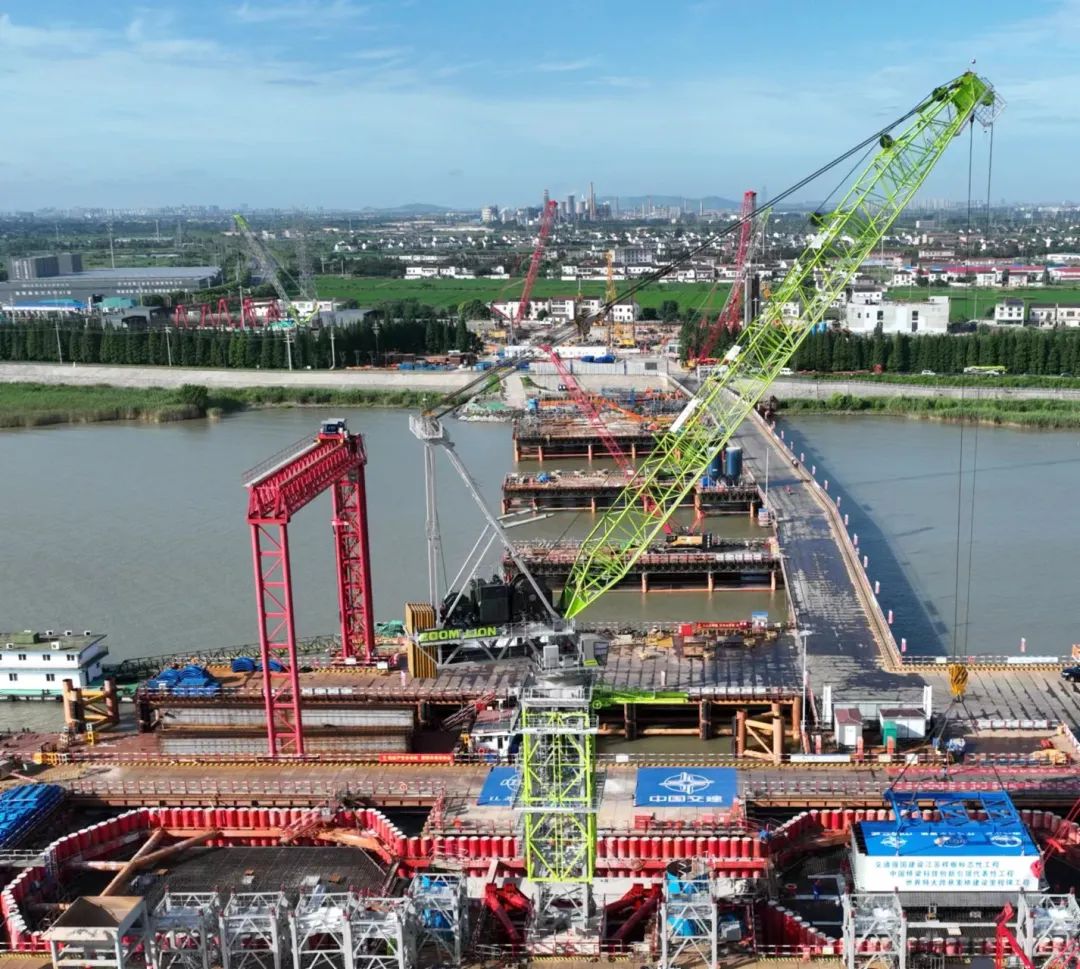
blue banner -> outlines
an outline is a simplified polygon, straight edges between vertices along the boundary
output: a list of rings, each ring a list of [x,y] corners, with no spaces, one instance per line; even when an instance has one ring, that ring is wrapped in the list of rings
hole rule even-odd
[[[730,809],[737,794],[737,771],[732,768],[650,768],[638,768],[634,803],[636,807],[652,807],[656,808],[696,806]]]
[[[491,769],[483,785],[477,801],[478,806],[510,806],[520,784],[520,776],[517,768],[504,766]]]

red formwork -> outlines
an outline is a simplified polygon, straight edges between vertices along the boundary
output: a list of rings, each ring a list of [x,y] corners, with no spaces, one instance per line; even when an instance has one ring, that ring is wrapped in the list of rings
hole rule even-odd
[[[616,844],[617,850],[615,857],[621,860],[625,859],[629,857],[629,838],[625,836],[619,836]]]

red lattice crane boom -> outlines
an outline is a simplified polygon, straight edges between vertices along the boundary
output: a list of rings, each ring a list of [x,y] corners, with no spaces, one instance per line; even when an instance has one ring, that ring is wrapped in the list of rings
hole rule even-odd
[[[746,263],[753,234],[754,222],[752,216],[756,207],[756,191],[745,191],[740,212],[741,225],[735,265],[735,278],[724,306],[716,319],[705,335],[698,353],[698,359],[710,357],[712,351],[724,330],[733,333],[742,326],[743,306],[747,267]]]
[[[546,205],[541,217],[537,244],[533,252],[526,275],[520,300],[514,320],[515,324],[520,324],[527,312],[532,289],[536,280],[548,237],[551,231],[557,209],[557,203],[551,199]]]
[[[365,480],[366,453],[361,435],[349,433],[344,420],[324,421],[316,437],[304,439],[248,472],[243,480],[249,492],[247,519],[251,530],[269,756],[304,755],[305,749],[301,710],[288,531],[290,518],[321,494],[331,489],[341,631],[341,660],[371,662],[375,646]]]

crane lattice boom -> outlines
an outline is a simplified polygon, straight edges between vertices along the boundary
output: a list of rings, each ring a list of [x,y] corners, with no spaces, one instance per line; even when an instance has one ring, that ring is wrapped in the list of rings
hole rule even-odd
[[[584,541],[562,596],[567,618],[573,617],[624,578],[735,431],[843,289],[928,176],[950,142],[973,117],[989,124],[1000,104],[988,82],[969,72],[941,87],[902,119],[908,126],[899,134],[882,133],[878,151],[833,211],[813,217],[819,230],[765,307],[715,369],[642,465],[638,474]],[[796,320],[783,317],[783,306],[794,301],[802,307]]]
[[[548,202],[542,214],[537,245],[533,252],[525,279],[522,293],[515,317],[515,323],[521,323],[528,308],[531,292],[535,282],[546,245],[547,240],[552,228],[557,207],[557,203],[553,200]]]
[[[280,302],[282,311],[290,317],[294,324],[308,324],[318,313],[317,302],[311,313],[302,318],[285,289],[281,278],[283,270],[278,261],[266,246],[257,238],[244,217],[238,214],[233,217],[250,254],[256,261],[261,276],[273,286]]]
[[[756,207],[757,193],[751,189],[744,193],[740,216],[742,222],[736,255],[735,268],[735,276],[725,304],[714,323],[703,338],[698,354],[698,358],[708,358],[723,331],[734,332],[741,327],[743,312],[743,299],[746,286],[747,261],[755,224],[754,214]]]

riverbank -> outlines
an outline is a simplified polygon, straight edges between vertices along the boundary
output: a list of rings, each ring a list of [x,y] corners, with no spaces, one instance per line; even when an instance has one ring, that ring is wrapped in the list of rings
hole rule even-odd
[[[875,396],[865,397],[842,393],[835,393],[828,397],[816,398],[790,398],[781,401],[780,413],[789,416],[805,413],[824,413],[849,415],[866,414],[909,417],[914,419],[958,423],[962,422],[1033,429],[1080,429],[1080,401],[1047,399],[983,399],[948,397]]]
[[[429,401],[432,395],[409,390],[381,390],[362,388],[339,389],[292,387],[252,387],[210,391],[199,385],[184,385],[177,388],[150,387],[146,388],[118,387],[110,385],[70,385],[27,383],[0,383],[0,428],[20,428],[67,424],[108,422],[129,420],[156,423],[221,416],[228,413],[273,407],[309,406],[415,408]]]

